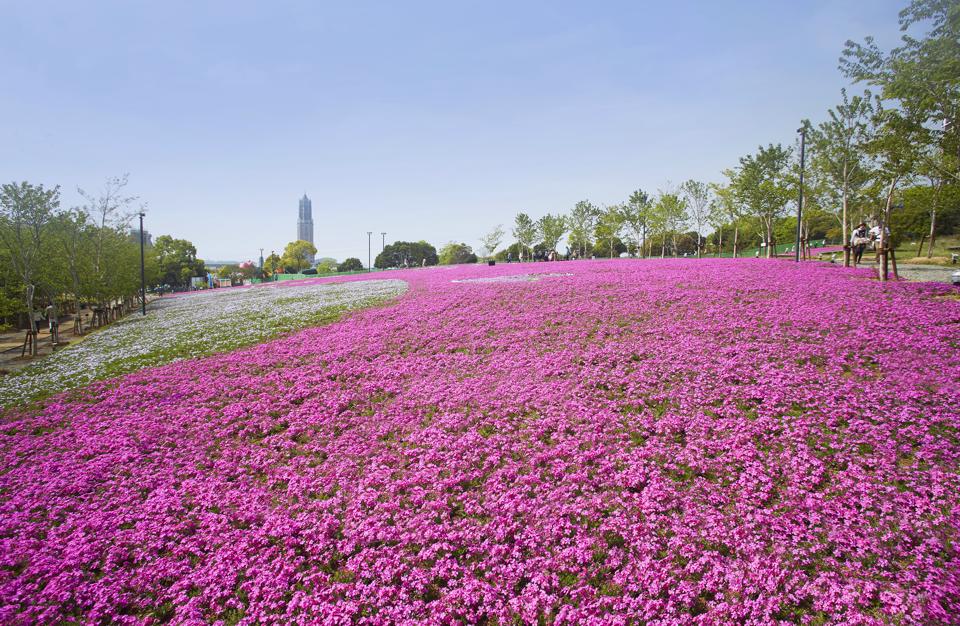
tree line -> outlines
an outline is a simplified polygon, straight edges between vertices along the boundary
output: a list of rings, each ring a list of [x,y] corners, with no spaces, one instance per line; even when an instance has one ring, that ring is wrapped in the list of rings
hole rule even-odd
[[[556,250],[566,234],[566,253],[572,257],[619,255],[626,252],[640,256],[727,254],[737,256],[745,246],[757,246],[772,257],[778,243],[793,243],[797,229],[796,209],[800,199],[800,135],[804,142],[803,216],[799,228],[802,240],[828,239],[845,244],[844,264],[850,264],[849,243],[855,225],[870,221],[891,235],[882,237],[879,248],[884,255],[904,237],[927,239],[929,257],[937,235],[954,232],[960,222],[960,56],[960,4],[954,0],[914,0],[899,15],[902,44],[888,51],[880,49],[871,37],[862,42],[847,41],[838,68],[861,93],[842,89],[837,103],[818,124],[803,119],[794,145],[768,144],[741,158],[715,182],[688,180],[676,186],[668,184],[653,194],[638,189],[620,203],[599,207],[586,200],[578,202],[565,214],[547,214],[535,220],[523,212],[516,214],[511,232],[515,243],[500,251],[506,232],[501,224],[480,239],[485,255],[497,258],[537,258]],[[927,30],[920,36],[910,34],[921,27]]]
[[[30,330],[37,331],[38,305],[55,304],[59,311],[79,312],[84,304],[102,308],[118,301],[130,306],[137,297],[140,287],[140,232],[131,228],[131,223],[144,208],[137,197],[127,194],[128,176],[109,178],[98,194],[78,190],[85,202],[80,206],[61,208],[60,186],[48,188],[24,182],[0,185],[0,319],[7,325],[25,316]],[[160,235],[144,256],[147,284],[189,285],[192,276],[204,276],[204,266],[191,242]]]

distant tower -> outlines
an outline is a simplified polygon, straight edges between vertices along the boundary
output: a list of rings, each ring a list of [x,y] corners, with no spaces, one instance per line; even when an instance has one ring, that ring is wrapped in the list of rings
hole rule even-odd
[[[314,233],[312,215],[312,202],[305,193],[299,201],[297,239],[307,241],[314,244]],[[311,254],[310,263],[314,264],[314,259]]]

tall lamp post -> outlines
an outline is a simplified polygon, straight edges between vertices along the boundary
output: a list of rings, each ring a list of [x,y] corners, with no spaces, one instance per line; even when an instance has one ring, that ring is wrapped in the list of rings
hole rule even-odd
[[[802,213],[804,194],[804,176],[805,154],[805,138],[806,124],[803,124],[797,131],[800,135],[801,140],[800,153],[799,197],[797,211],[796,243],[795,248],[795,262],[800,262],[801,246],[801,227]]]
[[[368,237],[368,272],[372,271],[371,264],[371,241],[372,231],[367,231]]]
[[[139,212],[140,236],[140,253],[141,295],[141,311],[143,316],[146,316],[145,303],[145,266],[144,243],[144,225],[143,221],[145,216],[145,212]]]
[[[385,238],[386,232],[381,232],[382,238],[382,244],[381,255],[385,250]]]

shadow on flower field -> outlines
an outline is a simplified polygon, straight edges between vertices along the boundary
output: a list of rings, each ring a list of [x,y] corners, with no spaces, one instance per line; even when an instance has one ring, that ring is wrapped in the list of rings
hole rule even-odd
[[[960,612],[960,438],[960,306],[945,285],[877,282],[835,266],[759,260],[620,260],[425,269],[391,274],[411,287],[392,305],[355,313],[340,322],[234,352],[142,370],[24,411],[8,410],[0,436],[0,619],[3,623],[258,624],[366,623],[571,624],[951,624]]]

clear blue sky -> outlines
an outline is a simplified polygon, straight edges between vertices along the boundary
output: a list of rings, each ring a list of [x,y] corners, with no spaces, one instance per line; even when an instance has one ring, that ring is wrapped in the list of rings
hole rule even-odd
[[[845,40],[873,34],[883,46],[897,41],[897,13],[907,0],[848,0],[705,2],[313,2],[141,2],[4,2],[0,51],[0,179],[62,185],[65,206],[81,202],[75,188],[97,190],[106,177],[130,172],[130,190],[148,203],[147,231],[191,239],[204,259],[255,259],[260,248],[279,250],[296,235],[297,199],[305,192],[313,199],[315,239],[321,256],[366,258],[366,230],[374,231],[375,251],[384,230],[389,240],[464,241],[476,247],[478,237],[499,222],[509,227],[515,213],[565,212],[581,198],[605,205],[623,200],[637,187],[650,191],[691,177],[711,181],[762,142],[792,143],[801,118],[821,119],[846,83],[835,67]]]

